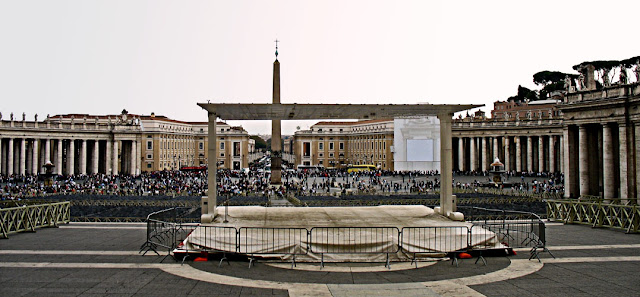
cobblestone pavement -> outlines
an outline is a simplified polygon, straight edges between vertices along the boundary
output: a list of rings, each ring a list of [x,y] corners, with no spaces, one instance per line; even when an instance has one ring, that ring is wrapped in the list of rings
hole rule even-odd
[[[506,296],[636,296],[640,290],[640,235],[608,229],[593,229],[587,226],[549,224],[547,230],[548,247],[557,259],[542,253],[542,263],[527,260],[528,250],[519,250],[516,256],[487,258],[488,265],[474,264],[474,260],[463,260],[457,268],[448,261],[420,262],[417,269],[408,263],[392,263],[391,269],[385,269],[381,263],[349,263],[331,264],[321,269],[318,263],[300,263],[293,270],[290,263],[259,261],[250,269],[245,259],[236,258],[218,268],[218,262],[188,262],[183,265],[169,257],[161,263],[164,255],[149,254],[142,256],[138,254],[139,247],[145,241],[145,224],[87,223],[74,223],[58,228],[40,229],[35,233],[12,234],[9,239],[0,240],[0,296],[257,296]]]

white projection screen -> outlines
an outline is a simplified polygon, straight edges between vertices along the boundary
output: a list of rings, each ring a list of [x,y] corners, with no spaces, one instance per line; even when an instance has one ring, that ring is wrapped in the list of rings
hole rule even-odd
[[[407,161],[434,161],[434,152],[433,150],[434,146],[433,139],[406,139],[406,147]]]

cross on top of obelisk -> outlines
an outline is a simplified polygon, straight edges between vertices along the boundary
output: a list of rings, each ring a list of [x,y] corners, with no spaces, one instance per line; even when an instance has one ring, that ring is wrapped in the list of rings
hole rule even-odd
[[[276,45],[276,53],[275,51],[276,58],[277,60],[278,52],[278,42],[280,42],[280,41],[276,39],[275,41]]]

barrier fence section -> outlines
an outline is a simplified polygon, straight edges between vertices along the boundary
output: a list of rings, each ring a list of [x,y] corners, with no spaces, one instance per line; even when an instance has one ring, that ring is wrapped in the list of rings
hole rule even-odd
[[[310,232],[310,247],[311,252],[321,254],[321,266],[324,267],[324,254],[346,254],[369,253],[377,253],[386,254],[386,262],[385,267],[389,267],[389,253],[397,253],[400,247],[399,242],[400,230],[396,227],[313,227]]]
[[[547,216],[549,220],[560,221],[571,224],[586,224],[595,227],[605,227],[625,230],[628,233],[636,233],[640,232],[640,208],[636,205],[625,205],[613,203],[607,203],[602,200],[590,201],[576,200],[570,199],[568,200],[547,200]]]
[[[155,212],[148,215],[146,220],[147,224],[147,234],[145,243],[140,247],[140,252],[144,251],[144,255],[149,251],[153,251],[159,255],[158,250],[160,248],[166,249],[169,253],[165,257],[169,256],[171,251],[174,250],[181,241],[179,236],[188,224],[184,226],[178,222],[181,216],[188,208],[178,207],[171,208]]]
[[[489,209],[473,207],[472,223],[471,227],[462,226],[403,227],[401,231],[398,227],[329,227],[297,228],[231,227],[203,226],[198,224],[180,223],[181,208],[168,209],[150,214],[147,220],[147,239],[141,250],[158,252],[159,248],[167,249],[169,256],[173,250],[180,247],[186,250],[185,256],[191,247],[199,251],[246,254],[250,256],[249,268],[254,260],[253,255],[283,254],[292,256],[292,266],[296,265],[295,260],[297,255],[312,253],[321,254],[321,266],[324,267],[324,254],[386,254],[385,267],[389,267],[389,254],[403,251],[413,255],[412,263],[416,263],[416,254],[431,254],[458,253],[464,251],[480,251],[480,257],[483,250],[495,248],[495,239],[511,248],[531,247],[531,257],[540,260],[539,253],[546,252],[553,256],[546,247],[545,224],[536,214],[524,212]],[[190,236],[189,247],[183,246],[183,241]],[[224,254],[220,263],[226,258]]]
[[[0,238],[8,238],[9,234],[28,231],[35,232],[37,228],[48,227],[57,227],[60,223],[70,223],[70,202],[53,203],[36,205],[26,205],[18,207],[4,208],[0,209]]]
[[[474,235],[469,239],[474,241],[469,244],[473,246],[482,246],[482,243],[488,242],[489,237],[497,236],[498,240],[503,244],[512,248],[520,248],[527,247],[531,248],[530,255],[530,259],[536,258],[540,261],[539,254],[542,252],[548,252],[551,256],[555,258],[546,246],[546,226],[540,217],[533,213],[527,212],[480,208],[480,207],[468,208],[473,225],[469,232]],[[484,231],[473,232],[481,227]]]
[[[251,255],[249,266],[250,267],[255,259],[252,255],[259,254],[283,254],[292,256],[292,267],[296,265],[296,255],[308,254],[308,244],[309,233],[306,228],[274,228],[252,227],[241,227],[238,232],[239,243],[238,248],[239,253]]]
[[[431,227],[403,227],[401,233],[400,245],[405,252],[413,255],[411,263],[417,265],[416,254],[428,255],[427,254],[435,255],[446,254],[442,251],[457,251],[469,248],[469,237],[470,229],[465,226],[435,226]]]

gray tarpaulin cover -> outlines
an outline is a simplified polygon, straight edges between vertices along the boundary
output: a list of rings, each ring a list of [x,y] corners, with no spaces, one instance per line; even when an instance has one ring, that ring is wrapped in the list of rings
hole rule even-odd
[[[442,257],[448,252],[461,250],[467,248],[468,230],[472,229],[470,241],[474,249],[497,248],[502,247],[494,233],[468,223],[453,221],[436,213],[429,207],[419,205],[395,206],[358,207],[279,207],[237,206],[228,208],[227,223],[223,223],[224,217],[224,209],[218,209],[219,214],[213,223],[201,226],[195,229],[184,242],[186,250],[195,251],[204,250],[236,252],[236,242],[240,243],[240,253],[256,256],[274,257],[286,260],[296,254],[296,261],[317,260],[323,253],[325,261],[383,261],[389,253],[390,260],[404,260],[415,257]],[[235,229],[241,230],[236,238]],[[311,236],[306,236],[309,229]]]

